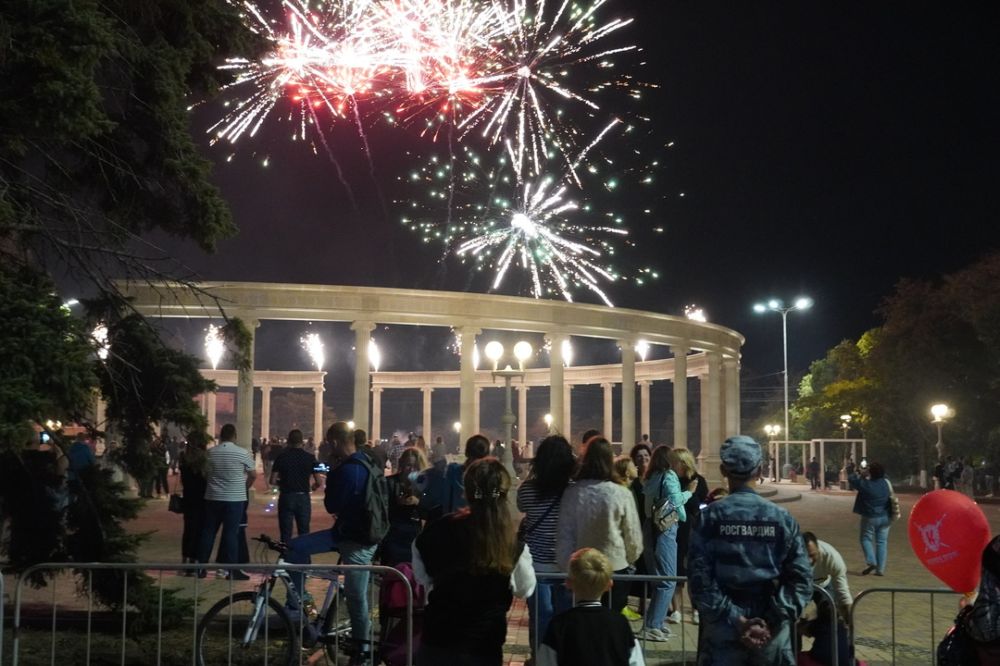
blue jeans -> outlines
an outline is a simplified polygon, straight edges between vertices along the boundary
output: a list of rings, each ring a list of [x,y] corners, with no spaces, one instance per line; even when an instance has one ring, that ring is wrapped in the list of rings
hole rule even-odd
[[[310,529],[311,509],[311,501],[309,493],[283,493],[279,495],[277,510],[280,536],[280,540],[287,544],[292,538],[293,519],[297,529],[297,534],[301,536],[309,533]]]
[[[891,522],[888,515],[879,516],[861,516],[860,540],[867,565],[874,565],[879,573],[884,573],[886,565],[887,553],[887,540]]]
[[[364,545],[348,540],[329,528],[292,539],[283,560],[292,564],[311,564],[311,555],[325,552],[340,551],[340,564],[351,565],[371,565],[377,545]],[[370,643],[363,642],[369,640],[371,629],[368,600],[368,591],[370,571],[350,571],[345,576],[345,589],[347,605],[352,629],[352,637],[364,653],[370,651]],[[304,580],[305,576],[303,572],[292,572],[292,579],[300,593],[304,592]]]
[[[221,524],[222,530],[219,547],[219,562],[228,563],[235,563],[239,561],[240,550],[238,546],[239,529],[247,503],[243,501],[226,501],[204,500],[205,513],[204,522],[199,543],[197,559],[203,563],[210,561],[212,548],[217,533]]]
[[[550,621],[554,615],[569,609],[573,606],[572,593],[566,588],[563,580],[555,578],[538,578],[534,592],[527,600],[529,615],[529,643],[532,654],[536,654],[538,645],[545,636]],[[540,571],[536,568],[537,573],[552,573],[552,571]]]
[[[678,526],[675,522],[667,531],[656,534],[653,556],[653,575],[662,576],[676,576],[677,552],[676,539]],[[658,581],[653,590],[652,600],[647,610],[644,624],[645,628],[653,628],[660,629],[664,623],[676,585],[676,581]]]

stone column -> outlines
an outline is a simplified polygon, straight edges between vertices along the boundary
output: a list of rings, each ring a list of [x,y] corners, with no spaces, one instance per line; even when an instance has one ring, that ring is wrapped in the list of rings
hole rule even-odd
[[[700,451],[697,459],[700,473],[706,477],[706,469],[704,465],[704,457],[709,448],[708,440],[709,434],[709,410],[708,406],[709,400],[707,373],[698,374],[700,407],[699,411],[700,433]]]
[[[473,430],[473,434],[477,434],[480,433],[481,423],[480,424],[481,412],[481,393],[483,389],[480,387],[476,387],[474,391],[474,397]]]
[[[372,421],[370,437],[376,446],[381,438],[381,433],[380,429],[381,421],[381,395],[384,389],[379,387],[372,387]]]
[[[475,415],[478,401],[477,392],[475,385],[475,369],[473,363],[473,357],[476,337],[481,331],[478,327],[464,326],[460,329],[461,337],[460,378],[460,407],[459,418],[460,422],[459,445],[459,451],[464,450],[464,446],[469,437],[477,432],[478,420]]]
[[[569,384],[564,384],[562,394],[562,419],[563,427],[562,432],[565,438],[572,443],[571,407],[571,392],[572,386]]]
[[[652,382],[647,380],[643,380],[638,382],[640,389],[640,434],[650,434],[650,389]]]
[[[520,443],[522,449],[528,440],[527,433],[527,396],[529,387],[523,383],[516,387],[518,391],[518,419],[517,423],[518,427],[518,435],[517,439]]]
[[[633,340],[629,339],[619,340],[621,347],[622,357],[621,436],[622,453],[626,454],[630,452],[635,443],[636,435],[636,424],[635,395],[636,391],[635,370],[635,364],[636,354]]]
[[[206,413],[208,425],[208,433],[214,438],[218,437],[217,425],[216,422],[217,408],[216,404],[217,400],[217,396],[215,392],[206,393]]]
[[[546,335],[546,339],[550,344],[550,403],[549,412],[552,418],[551,432],[562,433],[567,439],[571,439],[569,423],[566,414],[570,408],[563,406],[569,402],[565,399],[565,391],[561,390],[564,386],[564,369],[562,355],[562,344],[569,337],[561,333],[550,333]]]
[[[260,434],[261,438],[268,438],[270,441],[270,400],[272,387],[269,385],[261,385],[262,404],[261,413],[261,427]]]
[[[369,416],[369,353],[370,334],[376,325],[370,321],[354,321],[350,327],[355,333],[355,355],[356,359],[354,381],[353,406],[353,419],[356,427],[370,431]]]
[[[602,433],[609,441],[613,441],[613,405],[612,400],[613,384],[604,382],[601,386],[603,390],[603,418]]]
[[[719,451],[723,438],[722,433],[722,361],[721,354],[717,352],[710,352],[707,359],[708,363],[708,429],[707,448],[702,455],[706,472],[704,474],[709,484],[719,484],[722,480],[718,467],[720,462]]]
[[[251,447],[252,433],[252,420],[254,400],[254,344],[256,328],[260,325],[259,320],[253,319],[244,322],[250,334],[250,344],[248,352],[249,358],[249,367],[238,370],[238,378],[236,402],[237,418],[237,444],[249,451]]]
[[[723,362],[725,382],[725,424],[724,437],[740,434],[740,394],[739,363],[737,358],[726,358]]]
[[[434,389],[427,386],[421,388],[423,399],[423,420],[422,424],[423,432],[423,436],[428,447],[433,447],[433,440],[431,435],[432,423],[432,400],[431,395]]]
[[[671,348],[674,358],[673,398],[674,446],[689,448],[687,428],[688,413],[687,400],[687,356],[689,349],[684,346],[676,345]]]
[[[324,388],[321,382],[321,384],[313,388],[314,396],[314,409],[313,440],[317,448],[322,441],[325,435],[323,424],[323,396]]]
[[[825,441],[821,440],[819,444],[819,472],[820,478],[819,482],[820,486],[820,490],[824,490],[826,485],[825,447]]]

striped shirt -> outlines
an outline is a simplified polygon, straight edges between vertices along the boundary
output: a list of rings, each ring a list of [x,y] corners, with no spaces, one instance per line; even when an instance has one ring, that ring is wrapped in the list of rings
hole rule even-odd
[[[254,463],[249,451],[231,442],[223,442],[208,450],[209,471],[207,477],[207,488],[205,494],[205,499],[215,501],[242,502],[247,501],[246,473],[254,470]]]
[[[556,564],[555,548],[561,493],[542,496],[537,488],[534,479],[529,479],[520,485],[517,492],[517,509],[524,513],[519,534],[530,549],[534,564]]]

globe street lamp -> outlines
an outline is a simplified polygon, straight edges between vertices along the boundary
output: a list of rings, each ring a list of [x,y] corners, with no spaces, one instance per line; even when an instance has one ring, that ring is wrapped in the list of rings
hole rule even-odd
[[[789,432],[789,389],[788,366],[787,319],[788,312],[809,309],[813,304],[813,299],[806,297],[798,297],[791,306],[785,306],[782,301],[775,299],[770,300],[766,303],[757,303],[752,307],[756,313],[776,312],[782,315],[783,347],[784,367],[783,373],[784,381],[784,430],[787,439]],[[787,457],[787,444],[786,446],[786,459]]]
[[[852,420],[852,416],[849,414],[844,414],[840,416],[841,423],[841,427],[843,430],[843,438],[846,440],[848,437],[848,433],[850,428],[850,424]]]
[[[931,406],[930,411],[933,418],[931,422],[937,426],[937,432],[938,436],[936,444],[937,454],[939,460],[944,458],[944,451],[942,433],[942,429],[945,422],[956,413],[946,404],[940,403]]]
[[[552,430],[553,416],[549,413],[544,414],[544,421],[547,427],[548,434],[552,434]]]
[[[781,432],[782,429],[780,425],[774,424],[768,424],[764,426],[764,432],[768,438],[769,450],[769,455],[774,466],[772,477],[776,481],[779,477],[779,462],[776,448],[772,450],[771,439],[778,436]],[[786,444],[786,463],[788,456]]]
[[[513,350],[514,355],[518,362],[518,369],[513,369],[509,364],[502,370],[498,369],[499,363],[504,354],[504,348],[501,342],[492,341],[487,344],[484,350],[487,357],[493,364],[492,375],[494,379],[503,378],[505,385],[505,407],[501,422],[504,428],[505,444],[501,461],[514,479],[512,444],[512,428],[516,420],[512,408],[511,390],[512,380],[517,377],[523,379],[525,375],[524,364],[533,354],[533,349],[530,343],[522,340],[515,344]]]

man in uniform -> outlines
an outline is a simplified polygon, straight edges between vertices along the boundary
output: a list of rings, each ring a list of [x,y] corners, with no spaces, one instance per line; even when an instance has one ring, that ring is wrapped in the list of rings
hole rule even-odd
[[[793,666],[796,662],[791,639],[791,628],[811,598],[813,572],[796,521],[786,510],[756,494],[753,489],[762,460],[760,445],[750,437],[736,435],[726,440],[720,449],[721,473],[728,481],[730,495],[703,510],[691,533],[689,553],[689,578],[691,598],[700,615],[698,665],[718,664],[727,666],[740,664]]]

